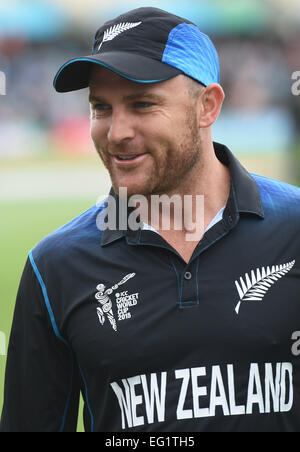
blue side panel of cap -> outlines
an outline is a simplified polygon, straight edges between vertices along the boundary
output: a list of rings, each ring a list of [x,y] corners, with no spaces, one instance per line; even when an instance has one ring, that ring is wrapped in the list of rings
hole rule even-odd
[[[75,62],[89,62],[97,64],[104,67],[121,76],[122,77],[134,82],[146,84],[144,83],[156,83],[161,82],[167,80],[165,77],[165,79],[153,80],[138,80],[123,74],[115,69],[97,60],[83,57],[84,58],[77,58],[70,61],[69,61],[61,67],[56,76],[53,83],[55,89],[57,80],[61,73],[66,67]]]
[[[220,70],[218,54],[212,42],[208,36],[200,31],[195,25],[183,23],[174,28],[170,33],[168,39],[162,59],[163,62],[179,69],[187,75],[207,86],[213,83],[220,83]]]

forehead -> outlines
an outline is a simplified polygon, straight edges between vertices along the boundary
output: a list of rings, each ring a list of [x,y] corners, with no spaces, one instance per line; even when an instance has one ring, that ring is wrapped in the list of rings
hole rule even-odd
[[[90,87],[90,91],[93,95],[109,93],[115,93],[120,92],[128,94],[132,94],[142,92],[154,93],[163,96],[174,96],[174,92],[185,94],[187,91],[187,84],[184,76],[180,75],[166,81],[158,83],[142,83],[134,82],[118,75],[112,71],[95,64],[92,68],[91,73],[89,87]]]

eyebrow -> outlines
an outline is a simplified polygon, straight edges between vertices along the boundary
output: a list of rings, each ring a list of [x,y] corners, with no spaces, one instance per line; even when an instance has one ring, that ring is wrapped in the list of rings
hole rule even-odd
[[[124,102],[125,101],[131,101],[141,99],[141,98],[150,100],[161,103],[164,100],[161,96],[143,91],[145,92],[141,92],[128,95],[123,97]],[[89,102],[92,103],[102,102],[103,103],[107,102],[104,97],[91,95],[89,97]]]

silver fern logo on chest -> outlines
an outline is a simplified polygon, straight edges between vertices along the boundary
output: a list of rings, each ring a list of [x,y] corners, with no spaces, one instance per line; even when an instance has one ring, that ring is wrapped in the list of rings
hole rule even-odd
[[[111,41],[122,33],[126,31],[134,28],[140,25],[143,22],[127,23],[122,23],[112,26],[104,32],[103,40],[102,41],[98,48],[98,52],[101,49],[102,45],[106,42]]]
[[[241,276],[240,279],[235,281],[235,283],[240,299],[236,306],[235,310],[238,315],[242,303],[249,301],[261,301],[273,284],[289,272],[293,267],[296,261],[294,260],[288,263],[265,268],[266,267],[258,268],[257,267],[256,271],[252,270],[250,276],[246,272],[244,279]]]

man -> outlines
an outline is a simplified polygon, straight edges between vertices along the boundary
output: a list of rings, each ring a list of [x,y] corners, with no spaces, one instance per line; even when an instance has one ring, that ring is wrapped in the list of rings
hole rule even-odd
[[[224,96],[219,80],[218,56],[212,42],[191,22],[155,8],[141,8],[129,12],[107,23],[97,32],[92,56],[71,60],[59,70],[53,85],[60,92],[90,87],[91,133],[95,146],[111,177],[112,188],[108,202],[92,208],[45,239],[30,252],[19,290],[9,348],[1,431],[75,431],[80,388],[85,401],[84,418],[86,431],[173,432],[230,431],[300,431],[300,311],[299,298],[300,276],[300,190],[292,186],[248,173],[226,147],[212,141],[211,127],[219,115]],[[170,208],[170,228],[162,227],[164,215],[161,206],[156,213],[159,221],[151,221],[157,195],[176,200]],[[134,205],[130,200],[135,196],[147,201],[146,208],[140,211],[138,229],[129,225]],[[106,219],[112,211],[116,213],[116,227]],[[201,198],[204,202],[204,218],[197,215]],[[190,217],[179,229],[175,223],[183,216]],[[124,222],[124,198],[126,202],[126,228],[121,227]],[[116,204],[115,210],[106,208],[113,199]],[[179,213],[174,212],[180,200]]]

